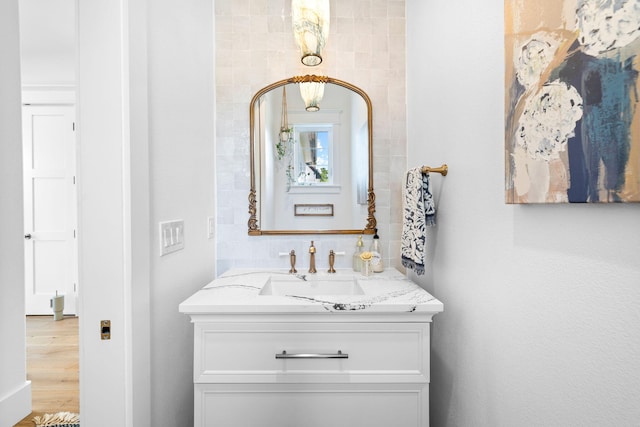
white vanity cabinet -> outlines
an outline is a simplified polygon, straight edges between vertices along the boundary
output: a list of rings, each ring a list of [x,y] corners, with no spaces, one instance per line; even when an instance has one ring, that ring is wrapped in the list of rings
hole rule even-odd
[[[353,316],[338,322],[325,322],[320,316],[296,316],[290,319],[244,316],[198,316],[193,319],[195,327],[194,346],[195,426],[368,426],[428,426],[429,342],[429,324],[425,322],[377,322],[361,322]]]
[[[348,426],[352,427],[429,426],[430,321],[434,313],[414,309],[394,313],[390,308],[368,304],[367,309],[329,311],[325,297],[319,305],[313,301],[273,299],[274,304],[281,304],[276,311],[262,299],[239,305],[240,295],[230,296],[229,287],[224,292],[218,288],[218,298],[228,298],[223,305],[206,289],[181,304],[180,310],[190,316],[194,326],[194,388],[195,426],[220,427],[283,427]],[[442,311],[441,303],[431,296],[430,303],[435,310]]]

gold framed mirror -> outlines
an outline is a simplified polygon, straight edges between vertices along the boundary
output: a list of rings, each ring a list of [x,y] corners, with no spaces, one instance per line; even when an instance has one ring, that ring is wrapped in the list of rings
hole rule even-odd
[[[259,90],[253,97],[250,104],[250,181],[248,234],[253,236],[264,235],[320,234],[373,234],[376,227],[373,167],[372,102],[364,91],[350,83],[326,76],[306,75],[296,76],[273,83]]]

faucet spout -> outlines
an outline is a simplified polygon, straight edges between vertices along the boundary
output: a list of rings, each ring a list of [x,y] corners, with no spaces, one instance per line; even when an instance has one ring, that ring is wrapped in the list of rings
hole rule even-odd
[[[311,246],[309,247],[310,261],[309,273],[315,273],[317,272],[315,264],[315,257],[316,249],[314,245],[314,241],[311,241]]]

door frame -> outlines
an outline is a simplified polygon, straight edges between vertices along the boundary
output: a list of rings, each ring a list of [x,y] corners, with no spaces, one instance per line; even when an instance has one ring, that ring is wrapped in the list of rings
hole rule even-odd
[[[120,425],[128,427],[145,427],[150,425],[151,414],[150,405],[150,240],[147,72],[147,0],[119,0],[106,2],[99,0],[78,0],[78,97],[77,101],[78,133],[78,223],[80,327],[80,405],[83,422],[89,425]],[[100,340],[100,320],[111,320],[111,340]]]
[[[77,109],[78,123],[83,125],[83,133],[78,136],[78,185],[78,209],[80,292],[80,404],[84,425],[150,426],[150,405],[149,270],[150,250],[148,124],[147,85],[146,0],[82,0],[82,7],[78,7],[78,96]],[[8,0],[0,9],[12,14],[1,21],[12,23],[6,27],[8,37],[0,45],[8,50],[10,64],[0,74],[11,78],[8,102],[2,104],[2,114],[20,121],[19,28],[18,0]],[[19,322],[15,327],[19,337],[3,328],[2,335],[9,343],[24,342],[24,307],[12,306],[5,318]],[[15,299],[24,302],[23,266],[2,276],[21,279],[9,283],[8,296],[21,295]],[[17,124],[5,133],[19,138],[1,152],[10,154],[12,163],[22,165],[22,150],[18,148],[21,127]],[[118,271],[115,282],[100,276],[102,269],[96,265],[94,250],[107,255],[97,261],[109,261],[108,269]],[[113,319],[111,341],[100,341],[98,318]],[[27,404],[18,400],[30,394],[30,383],[26,380],[19,391],[10,395],[12,403]],[[108,200],[100,199],[101,181],[115,180],[107,183]],[[111,222],[117,227],[108,230],[107,248],[101,245],[105,235],[105,222]],[[103,212],[95,208],[101,204],[115,203],[118,207]],[[12,240],[22,248],[21,226]],[[25,360],[16,366],[17,375],[22,376]],[[20,185],[11,195],[18,199],[23,190]],[[100,163],[101,154],[108,154],[108,162]],[[13,214],[9,219],[17,224],[23,223]],[[10,357],[5,363],[11,367],[17,361]],[[18,348],[15,352],[26,359],[25,351]],[[17,177],[18,166],[7,171]],[[14,100],[15,106],[4,110]],[[107,388],[100,382],[105,377]],[[22,255],[16,257],[22,265]]]

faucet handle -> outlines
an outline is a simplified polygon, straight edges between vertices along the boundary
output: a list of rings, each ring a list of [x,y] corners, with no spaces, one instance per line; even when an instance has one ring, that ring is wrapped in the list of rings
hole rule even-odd
[[[329,255],[329,268],[328,273],[336,273],[336,271],[334,267],[335,258],[336,252],[335,254],[334,250],[330,250]]]
[[[295,268],[296,257],[295,250],[291,250],[290,252],[279,252],[278,254],[280,257],[285,256],[289,256],[290,258],[290,262],[291,268],[288,272],[292,274],[297,273],[297,270]]]
[[[289,252],[290,258],[290,262],[291,268],[288,272],[292,274],[297,273],[297,269],[296,271],[295,266],[296,259],[295,250],[291,250],[290,254]]]

